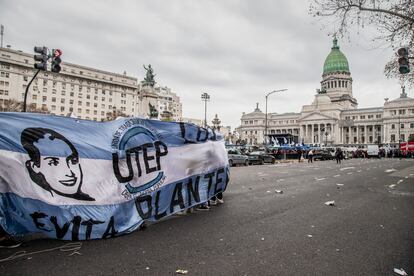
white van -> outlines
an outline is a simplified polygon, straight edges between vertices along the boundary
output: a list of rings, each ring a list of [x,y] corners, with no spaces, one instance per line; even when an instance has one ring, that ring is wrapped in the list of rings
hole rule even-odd
[[[379,157],[379,146],[377,145],[368,145],[367,148],[367,153],[368,157]]]

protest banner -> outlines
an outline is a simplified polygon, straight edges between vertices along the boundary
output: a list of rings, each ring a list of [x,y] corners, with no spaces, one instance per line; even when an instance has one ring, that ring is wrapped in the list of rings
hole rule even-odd
[[[192,124],[173,122],[166,122],[136,118],[125,118],[109,122],[97,122],[72,118],[40,114],[22,113],[0,113],[0,226],[12,236],[32,236],[71,240],[83,240],[113,237],[134,231],[146,220],[155,221],[206,201],[216,194],[225,190],[229,179],[228,161],[222,136],[211,129],[202,128]]]

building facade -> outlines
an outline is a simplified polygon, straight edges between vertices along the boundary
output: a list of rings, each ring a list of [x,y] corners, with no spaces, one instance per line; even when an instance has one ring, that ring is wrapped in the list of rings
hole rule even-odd
[[[177,94],[172,92],[170,88],[166,87],[156,87],[155,90],[158,96],[158,107],[160,119],[163,116],[170,116],[171,120],[176,121],[180,121],[182,117],[182,104],[178,95]]]
[[[247,114],[243,113],[238,131],[242,140],[249,144],[261,144],[271,140],[272,135],[283,134],[290,134],[296,137],[297,142],[308,144],[354,146],[368,144],[387,144],[396,145],[400,142],[407,140],[410,135],[414,135],[414,99],[409,97],[403,87],[399,98],[390,101],[386,100],[382,107],[366,108],[358,108],[357,100],[353,97],[352,84],[352,79],[347,58],[340,50],[336,37],[331,50],[324,63],[321,85],[316,94],[312,104],[303,106],[300,113],[287,113],[283,114],[271,113],[267,114],[267,130],[265,122],[266,114],[259,109],[258,104],[253,112]]]
[[[46,109],[52,114],[65,116],[71,114],[79,118],[99,121],[103,121],[113,117],[113,114],[122,114],[128,116],[136,116],[147,117],[149,112],[148,102],[157,107],[163,105],[157,101],[162,97],[157,94],[156,87],[153,92],[142,88],[137,78],[123,74],[118,74],[75,64],[64,62],[60,73],[41,71],[31,85],[28,92],[27,103],[42,109]],[[5,108],[11,100],[22,102],[27,85],[35,73],[33,55],[14,50],[10,48],[0,48],[0,108]],[[180,110],[176,113],[176,117],[180,116],[181,106],[179,96],[172,97],[172,105],[180,105]]]

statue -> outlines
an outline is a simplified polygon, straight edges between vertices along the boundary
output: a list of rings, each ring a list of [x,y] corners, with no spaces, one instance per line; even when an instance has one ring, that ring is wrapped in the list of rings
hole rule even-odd
[[[156,83],[154,77],[155,77],[155,73],[154,75],[153,70],[150,64],[149,63],[148,68],[144,65],[143,66],[146,71],[146,76],[142,82],[145,85],[143,86],[147,86],[154,87],[155,83]]]
[[[158,118],[158,112],[156,108],[150,103],[149,104],[149,113],[148,115],[150,119],[153,118]]]

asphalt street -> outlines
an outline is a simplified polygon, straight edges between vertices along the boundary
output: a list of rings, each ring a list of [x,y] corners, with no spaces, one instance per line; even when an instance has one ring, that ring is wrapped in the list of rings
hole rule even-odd
[[[351,159],[338,165],[333,161],[320,161],[312,164],[302,163],[248,166],[231,168],[231,180],[226,192],[224,205],[215,206],[209,211],[201,211],[183,216],[173,216],[150,226],[145,230],[112,239],[82,242],[78,244],[79,250],[59,251],[58,247],[72,245],[68,242],[52,240],[38,240],[27,243],[24,247],[0,250],[0,259],[4,259],[17,252],[24,250],[26,254],[14,260],[0,262],[0,275],[175,275],[178,269],[187,270],[189,275],[399,275],[393,272],[394,268],[402,268],[410,275],[414,275],[414,160],[384,159]],[[334,206],[325,205],[326,201],[336,201]]]

